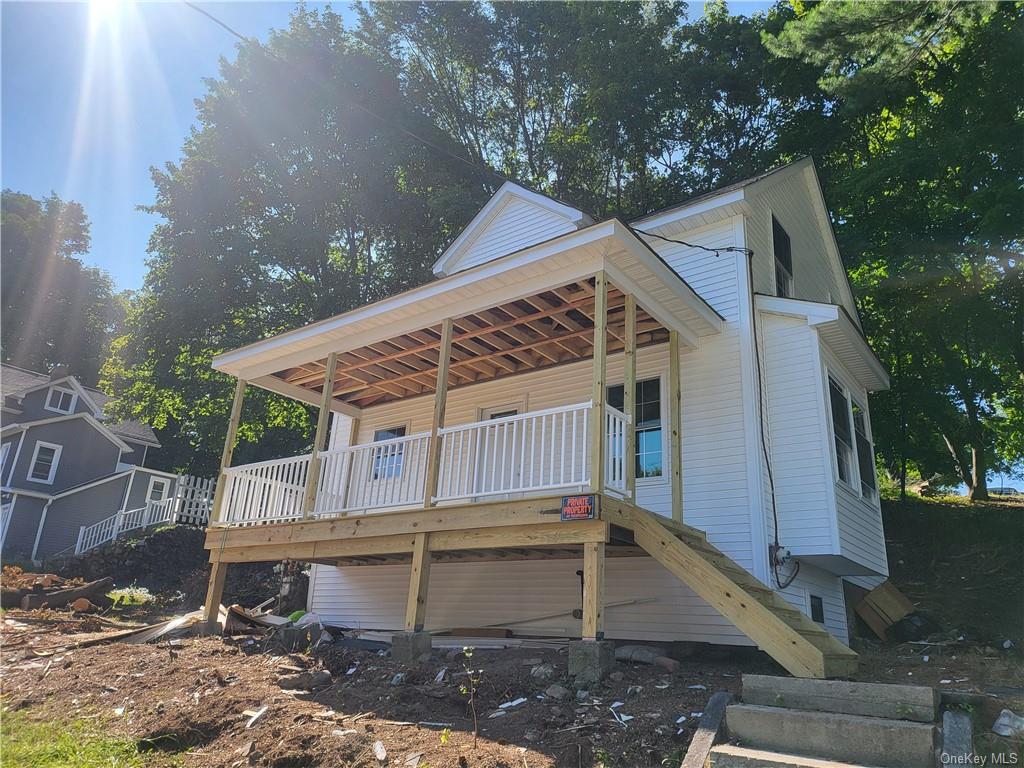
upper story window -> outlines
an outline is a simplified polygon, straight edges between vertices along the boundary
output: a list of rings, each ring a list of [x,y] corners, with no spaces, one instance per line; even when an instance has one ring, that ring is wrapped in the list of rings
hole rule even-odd
[[[773,245],[775,268],[776,294],[781,297],[793,297],[793,273],[791,240],[788,234],[773,215],[772,219],[773,239]]]
[[[401,474],[404,456],[404,443],[393,443],[376,448],[374,453],[373,466],[373,480],[395,478]],[[385,441],[405,437],[408,429],[404,425],[390,428],[374,430],[373,442]]]
[[[52,484],[56,474],[62,449],[61,445],[37,441],[31,458],[27,479],[34,482]]]
[[[64,414],[68,414],[72,412],[77,399],[77,394],[72,390],[54,386],[49,389],[45,406],[47,410]]]
[[[662,477],[663,473],[663,435],[661,411],[661,385],[660,378],[656,377],[636,382],[635,395],[635,411],[634,416],[636,428],[636,478]],[[607,392],[608,404],[622,411],[624,404],[624,385],[609,386]]]
[[[870,435],[866,410],[854,400],[845,387],[830,375],[829,380],[829,392],[838,479],[853,490],[859,488],[862,498],[875,499],[877,492],[877,483],[875,474],[873,446]]]

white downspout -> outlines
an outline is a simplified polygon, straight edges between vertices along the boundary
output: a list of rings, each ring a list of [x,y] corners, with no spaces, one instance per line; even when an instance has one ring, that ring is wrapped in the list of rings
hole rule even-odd
[[[41,538],[47,515],[48,510],[53,500],[52,498],[49,498],[43,508],[37,530],[31,555],[31,559],[34,563],[38,563],[37,556],[38,549],[41,541]]]

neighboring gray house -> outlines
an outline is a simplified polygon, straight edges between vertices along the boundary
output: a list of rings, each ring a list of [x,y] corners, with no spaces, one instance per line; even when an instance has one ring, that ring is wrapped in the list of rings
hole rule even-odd
[[[147,507],[147,503],[173,497],[178,476],[146,467],[148,452],[161,446],[150,426],[134,421],[115,422],[104,415],[104,406],[110,398],[98,390],[86,387],[58,366],[49,376],[4,364],[0,368],[2,403],[0,410],[0,483],[2,487],[2,514],[0,518],[0,543],[4,560],[39,560],[74,550],[82,526],[90,526],[121,512]]]

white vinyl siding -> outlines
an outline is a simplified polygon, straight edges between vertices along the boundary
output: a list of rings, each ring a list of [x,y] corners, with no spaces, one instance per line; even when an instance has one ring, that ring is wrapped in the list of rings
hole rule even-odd
[[[800,571],[795,581],[780,593],[795,607],[811,617],[810,595],[816,595],[822,598],[824,614],[824,628],[844,644],[848,642],[848,633],[846,613],[842,585],[842,579],[834,574],[805,562],[801,564]]]
[[[60,457],[63,447],[59,444],[37,441],[29,464],[27,479],[32,482],[52,485],[58,469]]]

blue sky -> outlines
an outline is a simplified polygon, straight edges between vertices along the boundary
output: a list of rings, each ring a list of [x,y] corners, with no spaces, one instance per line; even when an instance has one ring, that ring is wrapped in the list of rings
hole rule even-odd
[[[206,92],[202,80],[217,74],[220,57],[234,58],[236,40],[229,33],[181,2],[131,2],[127,0],[93,0],[89,2],[4,2],[0,6],[2,30],[2,164],[0,174],[3,186],[39,197],[55,192],[62,198],[82,203],[92,223],[92,248],[85,260],[110,272],[119,289],[140,288],[145,274],[146,245],[157,218],[136,210],[154,199],[149,169],[176,160],[195,116],[194,100]],[[266,39],[269,29],[286,26],[295,2],[236,2],[197,3],[245,36]],[[746,14],[769,7],[769,2],[730,3],[733,12]],[[702,5],[692,2],[691,15],[698,15]],[[345,3],[334,3],[334,8],[345,14]],[[309,8],[323,7],[324,3],[307,2]]]

